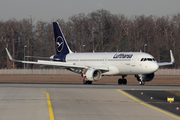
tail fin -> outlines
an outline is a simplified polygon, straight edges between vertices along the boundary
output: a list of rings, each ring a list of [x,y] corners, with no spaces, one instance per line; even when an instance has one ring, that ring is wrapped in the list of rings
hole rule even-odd
[[[68,55],[66,54],[72,53],[72,52],[69,47],[63,34],[60,27],[59,26],[58,22],[53,22],[54,35],[55,39],[56,54],[61,55]]]

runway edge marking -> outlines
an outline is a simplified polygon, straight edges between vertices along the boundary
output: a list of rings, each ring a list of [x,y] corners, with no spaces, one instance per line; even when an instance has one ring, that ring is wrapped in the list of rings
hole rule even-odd
[[[165,111],[151,105],[147,104],[146,103],[141,101],[129,94],[119,89],[116,90],[118,91],[125,95],[129,97],[135,101],[141,104],[156,110],[170,116],[180,120],[180,117]]]

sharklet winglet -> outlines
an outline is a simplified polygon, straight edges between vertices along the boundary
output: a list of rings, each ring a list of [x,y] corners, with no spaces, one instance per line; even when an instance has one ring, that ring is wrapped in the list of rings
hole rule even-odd
[[[9,52],[7,48],[5,48],[6,51],[10,60],[12,61],[19,62],[23,62],[19,60],[14,60]]]
[[[175,61],[172,51],[171,49],[170,51],[171,63],[174,63]]]

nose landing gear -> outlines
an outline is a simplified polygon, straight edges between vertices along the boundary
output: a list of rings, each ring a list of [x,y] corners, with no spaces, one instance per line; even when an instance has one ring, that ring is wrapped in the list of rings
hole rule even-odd
[[[142,74],[138,74],[140,75],[135,75],[135,76],[139,82],[139,85],[144,85],[145,83],[144,79],[142,78],[144,78]]]
[[[140,81],[139,84],[140,85],[144,85],[146,83],[144,81]]]

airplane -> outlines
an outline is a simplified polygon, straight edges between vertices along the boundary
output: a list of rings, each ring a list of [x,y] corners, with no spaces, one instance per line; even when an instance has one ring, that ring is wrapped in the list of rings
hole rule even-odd
[[[41,60],[33,61],[27,61],[17,60],[13,59],[9,52],[7,48],[5,48],[9,58],[12,61],[31,64],[35,64],[53,66],[58,66],[60,67],[71,71],[82,75],[83,79],[83,84],[92,84],[92,82],[100,80],[102,76],[121,76],[123,77],[118,80],[118,84],[123,85],[121,84],[126,85],[128,81],[124,78],[128,75],[134,75],[137,79],[138,80],[140,85],[144,85],[145,83],[150,81],[154,79],[155,74],[154,73],[158,70],[159,66],[170,65],[171,65],[175,62],[173,54],[171,49],[170,52],[171,62],[169,62],[157,63],[157,62],[153,56],[147,53],[141,52],[103,52],[81,53],[76,53],[72,52],[68,45],[60,27],[59,26],[58,22],[53,22],[53,26],[55,42],[56,51],[56,55],[52,55],[50,58],[44,57],[39,57],[31,56],[36,58],[40,58]],[[42,60],[43,59],[47,59],[46,60]]]

